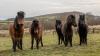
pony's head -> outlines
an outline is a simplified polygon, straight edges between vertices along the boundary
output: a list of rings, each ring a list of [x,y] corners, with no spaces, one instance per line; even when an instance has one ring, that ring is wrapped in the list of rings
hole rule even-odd
[[[61,20],[56,20],[56,24],[61,24]]]
[[[24,21],[24,14],[26,14],[22,11],[18,11],[20,12],[17,12],[17,15],[14,22],[14,26],[16,30],[17,31],[18,31],[23,27]]]
[[[61,20],[56,20],[56,26],[59,30],[61,27]]]
[[[23,19],[25,14],[23,11],[19,11],[18,13],[17,11],[17,15],[18,17]]]
[[[81,14],[79,20],[85,21],[85,15],[83,14],[82,16]]]
[[[39,25],[39,21],[36,19],[34,19],[32,23],[31,27],[35,34],[37,34],[39,30],[38,31]]]
[[[79,24],[84,24],[85,22],[85,15],[83,14],[84,15],[80,15],[79,18]]]
[[[75,17],[74,15],[69,15],[67,19],[67,23],[72,25],[76,27],[77,26],[76,22]]]
[[[37,28],[39,25],[39,21],[36,19],[34,19],[32,23],[32,27],[33,26]]]

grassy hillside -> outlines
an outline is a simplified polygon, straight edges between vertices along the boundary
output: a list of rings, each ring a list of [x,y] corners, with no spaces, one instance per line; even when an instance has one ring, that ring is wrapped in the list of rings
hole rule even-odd
[[[75,15],[76,19],[76,20],[78,23],[79,15],[84,14],[86,15],[86,19],[88,24],[91,25],[100,25],[100,16],[96,16],[91,14],[92,13],[86,13],[75,11],[71,11],[73,12],[69,12],[55,13],[43,15],[38,16],[30,17],[25,18],[25,21],[31,21],[35,19],[39,19],[39,20],[44,22],[45,21],[51,21],[51,20],[55,21],[57,19],[61,19],[59,20],[65,21],[68,15],[72,14]],[[14,20],[14,18],[10,18],[7,20],[12,21]]]
[[[57,45],[57,38],[56,34],[54,35],[51,34],[53,33],[45,33],[47,34],[43,35],[43,39],[44,47],[40,47],[40,48],[38,51],[34,45],[34,49],[32,50],[30,50],[30,41],[31,43],[30,35],[24,35],[23,41],[24,43],[24,47],[23,45],[24,50],[22,50],[22,51],[17,49],[17,52],[13,53],[11,47],[12,49],[12,45],[11,38],[7,37],[7,38],[0,37],[0,56],[100,56],[100,33],[98,34],[88,34],[88,45],[87,46],[83,45],[81,46],[77,45],[79,44],[79,39],[78,35],[74,35],[73,40],[73,47],[66,47],[62,44],[63,45]]]
[[[37,19],[44,25],[42,26],[46,29],[54,29],[55,24],[55,20],[58,19],[62,20],[62,23],[65,23],[67,16],[71,14],[75,15],[77,24],[78,22],[79,16],[80,14],[84,14],[85,13],[74,11],[73,12],[69,12],[57,13],[49,14],[38,16],[25,18],[25,28],[29,28],[29,27],[34,19]],[[100,25],[100,16],[95,16],[91,14],[87,13],[86,14],[86,20],[88,25]],[[0,27],[1,25],[0,30],[8,29],[8,24],[13,22],[14,18],[11,18],[5,21],[0,21]]]

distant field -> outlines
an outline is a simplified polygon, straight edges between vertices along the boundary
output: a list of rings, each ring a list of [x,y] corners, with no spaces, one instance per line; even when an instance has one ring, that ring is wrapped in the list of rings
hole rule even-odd
[[[13,21],[0,21],[0,30],[8,30],[9,24],[13,23]],[[32,21],[25,21],[24,26],[26,28],[27,28],[31,25]]]
[[[57,38],[56,34],[54,35],[51,33],[45,33],[47,34],[43,35],[43,39],[44,47],[40,47],[40,48],[38,51],[34,45],[34,49],[32,50],[30,50],[30,41],[31,43],[30,35],[24,35],[23,42],[24,42],[23,44],[24,46],[23,47],[24,51],[23,49],[22,51],[17,49],[17,52],[13,53],[11,47],[12,49],[12,45],[11,38],[7,37],[3,38],[5,37],[0,37],[0,56],[100,56],[100,33],[94,34],[89,34],[88,37],[88,44],[86,47],[85,45],[81,46],[77,45],[79,44],[79,39],[78,35],[75,35],[74,33],[73,42],[73,47],[66,47],[62,44],[63,45],[57,45]]]

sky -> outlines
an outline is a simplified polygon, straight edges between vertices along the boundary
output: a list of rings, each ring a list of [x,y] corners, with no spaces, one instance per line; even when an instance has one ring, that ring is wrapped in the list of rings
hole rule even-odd
[[[0,0],[0,20],[5,20],[3,19],[11,18],[15,17],[17,12],[19,11],[23,11],[27,14],[24,16],[29,17],[31,17],[41,15],[53,13],[67,12],[72,11],[77,11],[84,12],[85,13],[90,12],[95,15],[100,15],[100,0]]]

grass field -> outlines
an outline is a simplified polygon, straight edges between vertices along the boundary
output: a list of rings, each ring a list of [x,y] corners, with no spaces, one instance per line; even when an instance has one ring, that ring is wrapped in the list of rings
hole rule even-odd
[[[62,44],[63,45],[57,45],[57,38],[56,34],[54,35],[50,34],[52,33],[48,33],[45,35],[43,35],[43,39],[44,47],[40,47],[40,48],[41,49],[37,50],[34,44],[34,48],[32,51],[30,48],[30,44],[31,40],[29,35],[25,35],[23,39],[24,44],[23,42],[23,47],[24,51],[23,49],[22,51],[17,49],[17,52],[13,53],[15,52],[12,52],[12,45],[11,38],[7,37],[0,37],[0,56],[100,56],[100,34],[88,34],[88,44],[86,47],[85,45],[79,46],[79,39],[78,35],[74,35],[73,38],[73,47],[66,47]]]

